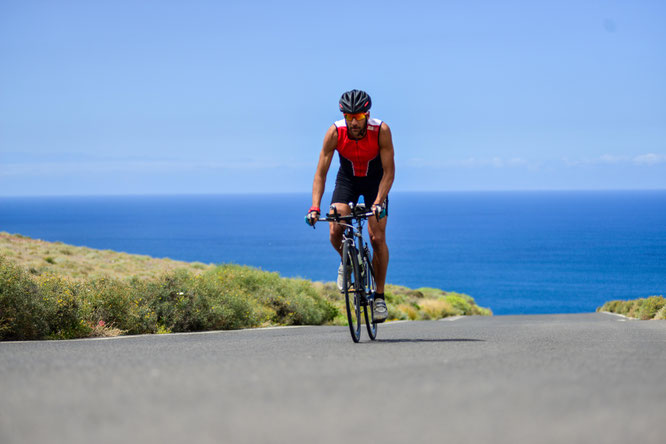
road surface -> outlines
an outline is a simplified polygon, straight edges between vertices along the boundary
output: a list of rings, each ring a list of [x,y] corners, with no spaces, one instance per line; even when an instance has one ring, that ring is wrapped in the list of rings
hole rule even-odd
[[[54,341],[0,343],[0,443],[275,443],[298,442],[321,443],[355,442],[548,443],[666,443],[666,321],[632,321],[613,315],[596,313],[569,315],[472,317],[445,321],[394,323],[380,326],[378,341],[353,344],[346,327],[310,327],[128,337],[100,340]]]

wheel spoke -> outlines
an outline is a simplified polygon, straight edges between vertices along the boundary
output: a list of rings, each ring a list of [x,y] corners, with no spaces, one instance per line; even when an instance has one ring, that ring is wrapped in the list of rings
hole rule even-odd
[[[372,298],[364,308],[364,312],[365,322],[367,328],[368,334],[371,340],[375,340],[377,332],[377,323],[374,322],[374,298]],[[364,259],[366,273],[364,285],[370,292],[371,294],[374,292],[375,288],[374,274],[372,269],[367,262],[368,260],[367,255]]]
[[[354,342],[359,342],[361,331],[360,299],[361,283],[358,274],[358,265],[355,260],[355,248],[349,243],[345,243],[343,247],[343,271],[344,275],[343,284],[343,290],[345,294],[345,301],[348,321],[351,335]]]

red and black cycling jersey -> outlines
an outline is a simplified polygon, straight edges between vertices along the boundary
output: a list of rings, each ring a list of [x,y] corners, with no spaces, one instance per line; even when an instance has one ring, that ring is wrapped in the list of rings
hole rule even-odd
[[[368,118],[366,134],[360,139],[356,140],[348,137],[348,130],[345,119],[335,122],[338,137],[336,150],[339,152],[340,164],[340,169],[339,174],[344,174],[350,177],[356,177],[381,178],[383,174],[383,170],[381,160],[379,153],[379,134],[382,122],[381,120],[373,118]]]

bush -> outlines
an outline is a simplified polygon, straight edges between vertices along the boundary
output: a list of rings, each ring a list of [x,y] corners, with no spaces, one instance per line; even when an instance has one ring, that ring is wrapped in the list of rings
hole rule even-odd
[[[80,290],[80,286],[62,277],[51,274],[39,276],[37,280],[43,303],[41,311],[48,328],[43,336],[52,339],[68,339],[82,337],[89,335],[92,329],[82,318],[81,298],[78,294]]]
[[[628,309],[626,313],[627,317],[637,318],[642,306],[645,299],[638,299],[634,301],[628,301]]]
[[[229,329],[274,325],[346,324],[344,299],[333,283],[315,283],[299,279],[284,279],[277,274],[237,265],[222,265],[197,274],[182,268],[155,278],[132,278],[123,280],[104,277],[71,279],[38,270],[28,271],[13,264],[6,258],[0,255],[0,340],[37,339],[53,339],[130,334],[177,332]],[[478,308],[471,297],[429,288],[414,290],[389,284],[386,291],[390,319],[437,319],[454,314],[490,314],[489,310]]]
[[[617,313],[618,312],[619,304],[621,301],[617,300],[613,300],[613,301],[606,302],[605,304],[597,309],[597,311],[604,311],[608,312]]]
[[[666,307],[666,299],[662,296],[649,296],[651,297],[625,301],[621,300],[615,300],[607,302],[596,311],[603,311],[621,314],[630,317],[638,318],[643,320],[656,319],[663,319],[666,315],[665,309]]]
[[[621,303],[619,303],[617,308],[619,314],[628,315],[632,310],[635,304],[634,301],[618,301]]]
[[[666,300],[661,296],[651,296],[644,300],[642,304],[638,313],[638,317],[643,320],[653,319],[659,310],[666,305]]]
[[[207,330],[235,329],[259,326],[262,312],[253,303],[252,299],[242,291],[242,286],[231,277],[227,277],[223,271],[217,269],[212,272],[208,272],[200,276],[190,278],[189,296],[192,306],[191,316],[200,318],[203,328]]]
[[[8,261],[0,255],[0,340],[24,340],[45,337],[49,332],[49,325],[45,314],[48,301],[42,299],[38,285],[28,273]]]
[[[155,313],[158,324],[164,329],[174,332],[196,331],[203,328],[207,323],[205,317],[210,314],[210,308],[204,300],[191,292],[191,276],[186,270],[176,270],[161,276],[156,280],[148,282],[145,289],[146,297],[149,302],[151,312]]]
[[[472,306],[469,299],[462,295],[456,294],[449,294],[446,296],[446,300],[457,312],[457,314],[465,315],[472,314]]]
[[[310,281],[280,278],[279,273],[271,273],[248,267],[243,267],[236,265],[224,265],[204,274],[203,279],[215,276],[222,289],[233,290],[235,295],[244,301],[251,301],[255,317],[254,322],[287,325],[320,324],[333,320],[338,315],[338,309],[316,289]]]

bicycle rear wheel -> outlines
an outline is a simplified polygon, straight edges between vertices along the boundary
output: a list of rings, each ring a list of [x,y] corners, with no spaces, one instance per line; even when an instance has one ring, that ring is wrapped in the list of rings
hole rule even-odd
[[[351,335],[354,342],[359,342],[361,333],[360,293],[363,287],[359,277],[357,260],[355,254],[356,249],[350,242],[346,242],[343,246],[343,254],[342,261],[344,273],[343,286],[348,322]]]
[[[374,320],[374,294],[376,287],[374,273],[372,266],[368,261],[368,257],[366,255],[364,258],[366,274],[366,287],[372,296],[368,298],[368,302],[364,307],[364,313],[365,321],[368,333],[371,340],[375,340],[377,333],[377,324]]]

